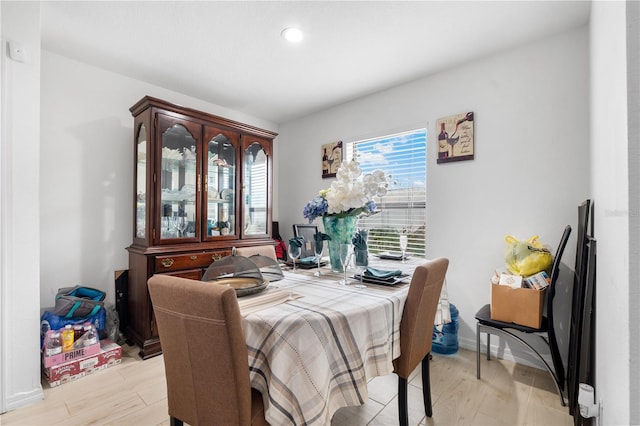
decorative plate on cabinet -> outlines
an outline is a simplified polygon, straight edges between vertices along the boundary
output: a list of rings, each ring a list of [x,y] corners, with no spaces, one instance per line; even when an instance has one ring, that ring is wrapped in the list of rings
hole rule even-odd
[[[234,196],[233,190],[229,188],[225,188],[227,189],[223,189],[220,194],[220,198],[226,201],[231,201],[233,198],[233,194]]]
[[[217,189],[213,188],[212,188],[208,190],[208,199],[213,200],[218,200],[220,199],[220,195]]]

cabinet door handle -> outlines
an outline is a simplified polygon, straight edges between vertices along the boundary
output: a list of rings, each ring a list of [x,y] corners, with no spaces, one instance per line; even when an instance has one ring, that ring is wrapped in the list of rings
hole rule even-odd
[[[163,259],[161,262],[164,267],[168,268],[172,266],[174,262],[174,259],[170,258],[165,258],[167,259]]]
[[[192,255],[191,257],[190,255],[190,260],[191,260],[195,261],[197,258],[197,256],[196,255]]]
[[[218,253],[216,253],[211,255],[211,259],[214,261],[216,261],[220,260],[222,256]]]

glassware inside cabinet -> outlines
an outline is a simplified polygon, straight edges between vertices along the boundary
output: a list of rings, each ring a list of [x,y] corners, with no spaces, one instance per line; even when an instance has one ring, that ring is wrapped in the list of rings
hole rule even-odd
[[[236,151],[231,141],[223,133],[219,133],[208,141],[207,173],[206,178],[207,204],[207,236],[235,235],[235,183],[236,175],[235,171]]]
[[[161,239],[167,239],[193,237],[195,232],[197,169],[196,165],[197,155],[197,142],[184,126],[176,124],[166,130],[162,136],[161,169],[160,177],[161,199]]]
[[[137,238],[145,238],[146,234],[146,184],[147,162],[147,135],[145,127],[143,123],[140,127],[136,143],[136,187],[136,213],[135,236]]]

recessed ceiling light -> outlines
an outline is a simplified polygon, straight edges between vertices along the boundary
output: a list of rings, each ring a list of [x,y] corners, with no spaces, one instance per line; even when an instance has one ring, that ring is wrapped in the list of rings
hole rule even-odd
[[[289,27],[290,28],[286,28],[281,32],[281,36],[287,41],[296,43],[301,41],[305,37],[304,36],[301,30],[297,28]]]

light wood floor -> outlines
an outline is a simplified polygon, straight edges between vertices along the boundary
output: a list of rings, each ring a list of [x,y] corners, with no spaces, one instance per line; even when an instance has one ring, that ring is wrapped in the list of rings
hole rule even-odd
[[[572,420],[566,407],[562,407],[549,375],[544,371],[500,360],[482,358],[482,380],[476,380],[475,352],[460,350],[457,354],[445,356],[435,354],[431,363],[431,381],[433,405],[433,418],[426,419],[421,398],[421,379],[418,371],[414,372],[409,385],[409,424],[417,425],[572,425]],[[142,362],[137,356],[137,348],[124,346],[122,364],[52,389],[44,382],[44,400],[0,416],[0,425],[169,425],[163,360],[161,356]],[[344,408],[335,413],[331,426],[374,425],[397,425],[397,376],[391,375],[373,379],[369,384],[369,400],[364,406]]]

